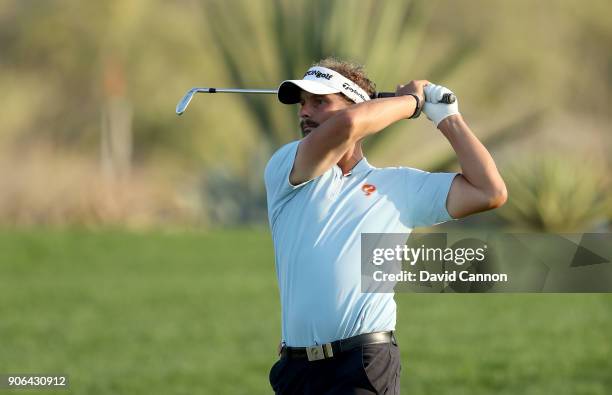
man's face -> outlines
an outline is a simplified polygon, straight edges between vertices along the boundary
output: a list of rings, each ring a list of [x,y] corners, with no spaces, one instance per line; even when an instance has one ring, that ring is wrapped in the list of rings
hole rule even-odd
[[[314,129],[338,112],[350,106],[353,103],[348,101],[340,94],[316,95],[302,90],[301,95],[299,115],[302,135],[304,137]]]

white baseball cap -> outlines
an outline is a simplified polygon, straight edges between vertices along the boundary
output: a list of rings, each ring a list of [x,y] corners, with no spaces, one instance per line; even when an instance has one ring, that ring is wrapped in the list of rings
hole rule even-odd
[[[339,93],[343,94],[355,103],[360,103],[371,99],[364,90],[352,81],[335,71],[324,67],[314,66],[309,69],[301,80],[286,80],[281,83],[278,89],[278,98],[281,103],[288,104],[295,104],[300,102],[300,94],[301,90],[320,95]]]

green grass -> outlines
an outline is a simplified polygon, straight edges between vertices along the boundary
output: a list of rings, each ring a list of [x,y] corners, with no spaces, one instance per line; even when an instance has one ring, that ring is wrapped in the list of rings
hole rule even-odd
[[[70,391],[20,391],[15,393],[136,394],[270,394],[267,376],[274,359],[280,331],[280,312],[270,236],[266,230],[244,230],[176,233],[67,230],[0,232],[0,373],[23,372],[45,373],[60,372],[70,375]],[[402,294],[398,296],[398,335],[403,357],[402,392],[406,394],[608,394],[612,392],[612,295],[569,295],[553,294],[523,295],[499,294],[463,295]]]

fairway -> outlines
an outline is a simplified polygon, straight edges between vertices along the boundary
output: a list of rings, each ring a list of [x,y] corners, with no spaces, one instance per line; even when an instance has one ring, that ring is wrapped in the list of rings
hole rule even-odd
[[[184,231],[169,233],[157,232],[135,233],[123,231],[4,231],[0,233],[0,373],[66,373],[70,381],[70,391],[17,391],[21,394],[269,394],[268,374],[280,335],[280,311],[271,238],[267,229],[242,229],[207,232]],[[402,353],[402,394],[612,394],[612,295],[584,294],[537,294],[533,295],[489,294],[480,295],[398,294],[398,337]]]

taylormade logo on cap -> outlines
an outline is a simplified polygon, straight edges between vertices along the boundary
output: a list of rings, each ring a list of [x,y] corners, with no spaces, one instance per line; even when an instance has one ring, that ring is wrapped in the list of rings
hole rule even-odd
[[[363,94],[347,83],[346,82],[342,84],[342,86],[343,88],[358,96],[363,100],[361,101],[365,101],[369,100],[369,96],[366,100],[367,94],[365,97]]]

